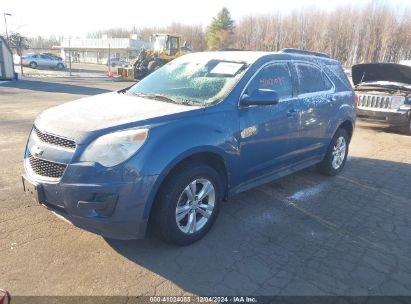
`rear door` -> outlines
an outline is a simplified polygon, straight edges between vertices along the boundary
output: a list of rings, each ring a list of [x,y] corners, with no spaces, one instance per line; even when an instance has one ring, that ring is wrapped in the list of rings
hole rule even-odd
[[[242,177],[243,181],[255,179],[270,174],[283,167],[287,164],[288,148],[288,142],[293,134],[298,134],[298,117],[289,114],[294,95],[292,75],[288,62],[274,62],[266,65],[258,72],[255,75],[246,87],[243,93],[249,95],[253,90],[262,89],[269,89],[277,92],[280,99],[278,104],[261,106],[252,106],[239,108],[240,121],[241,161]],[[295,129],[297,133],[293,132]]]
[[[294,62],[294,70],[296,75],[297,81],[298,98],[296,103],[296,107],[300,118],[300,135],[299,140],[291,143],[289,148],[293,150],[297,160],[302,160],[318,156],[322,153],[324,146],[328,144],[327,131],[330,121],[333,118],[334,108],[336,101],[334,95],[335,91],[335,87],[332,82],[320,67],[314,64],[303,62]]]

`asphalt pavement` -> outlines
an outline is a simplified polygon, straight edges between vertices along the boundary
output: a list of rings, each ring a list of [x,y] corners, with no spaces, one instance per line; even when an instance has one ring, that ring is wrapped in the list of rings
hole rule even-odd
[[[113,82],[108,79],[24,78],[16,82],[0,83],[0,287],[9,290],[12,295],[115,295],[131,296],[152,295],[322,295],[411,295],[411,138],[389,129],[362,123],[358,124],[351,144],[348,161],[342,174],[336,177],[328,177],[321,175],[311,168],[235,196],[225,203],[214,227],[204,239],[188,247],[175,247],[150,236],[144,240],[132,241],[119,241],[109,240],[77,228],[58,218],[23,193],[21,181],[23,155],[28,133],[36,116],[46,108],[85,96],[97,94],[127,87],[131,83]]]

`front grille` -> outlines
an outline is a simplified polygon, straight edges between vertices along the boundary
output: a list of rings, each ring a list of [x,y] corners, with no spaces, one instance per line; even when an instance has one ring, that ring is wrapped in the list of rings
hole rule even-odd
[[[34,125],[33,129],[39,139],[44,142],[53,145],[67,148],[71,149],[75,149],[76,145],[74,141],[69,139],[64,138],[49,134],[39,131]]]
[[[385,109],[390,109],[391,107],[391,101],[392,97],[390,96],[367,95],[359,95],[359,99],[358,104],[359,107],[376,108]]]
[[[38,158],[35,157],[30,154],[29,155],[29,163],[34,173],[41,176],[53,178],[61,178],[67,165],[53,162]]]

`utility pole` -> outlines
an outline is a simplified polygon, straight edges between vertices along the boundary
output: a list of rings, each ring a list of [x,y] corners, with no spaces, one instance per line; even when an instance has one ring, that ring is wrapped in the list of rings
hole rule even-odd
[[[111,59],[111,46],[109,42],[108,49],[108,71],[110,74],[111,68],[111,61],[110,63]]]
[[[22,38],[23,37],[19,36],[19,43],[18,50],[20,57],[20,62],[21,76],[23,76],[23,71],[22,56]]]
[[[71,41],[70,38],[68,42],[69,44],[69,75],[72,76],[71,63]]]
[[[7,16],[12,16],[12,14],[8,13],[4,13],[4,19],[5,23],[6,35],[7,39],[9,38],[8,34],[7,21],[6,15]]]

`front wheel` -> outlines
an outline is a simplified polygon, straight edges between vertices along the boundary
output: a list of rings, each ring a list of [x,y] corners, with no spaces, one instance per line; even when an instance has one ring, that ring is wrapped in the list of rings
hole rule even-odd
[[[57,69],[59,70],[63,70],[64,69],[64,65],[62,63],[58,63],[60,64],[57,64]]]
[[[411,135],[411,118],[410,118],[407,123],[403,126],[402,125],[401,132],[406,135]]]
[[[36,69],[38,65],[37,64],[36,62],[30,62],[29,66],[33,69]]]
[[[169,242],[179,245],[188,245],[202,238],[211,228],[218,214],[223,190],[223,183],[221,178],[217,171],[206,165],[190,162],[183,166],[177,171],[169,177],[160,191],[152,217],[154,228],[162,238]]]
[[[341,172],[346,162],[347,156],[348,155],[349,139],[348,133],[345,130],[340,128],[336,133],[333,138],[324,159],[318,166],[321,173],[332,176],[336,175]]]

